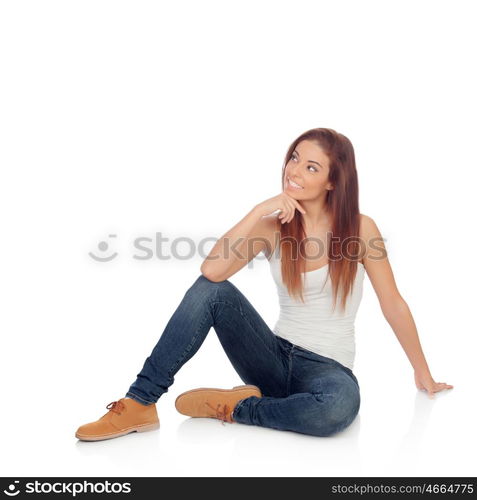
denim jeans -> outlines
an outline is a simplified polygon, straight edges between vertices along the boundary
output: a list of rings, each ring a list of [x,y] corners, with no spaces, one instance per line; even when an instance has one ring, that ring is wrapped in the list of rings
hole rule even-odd
[[[317,354],[295,345],[273,333],[259,314],[237,287],[229,281],[213,282],[201,274],[188,290],[172,316],[134,383],[125,395],[145,405],[156,402],[174,382],[174,376],[185,363],[197,352],[212,326],[226,354],[242,381],[260,388],[263,397],[251,396],[238,402],[233,412],[233,420],[240,423],[319,436],[328,436],[344,429],[355,419],[360,407],[360,391],[358,382],[352,370],[333,359]]]

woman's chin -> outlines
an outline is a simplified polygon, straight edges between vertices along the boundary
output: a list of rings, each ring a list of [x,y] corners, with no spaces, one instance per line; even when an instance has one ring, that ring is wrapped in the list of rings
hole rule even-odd
[[[300,191],[292,188],[285,188],[284,192],[289,195],[295,198],[299,196],[300,195]]]

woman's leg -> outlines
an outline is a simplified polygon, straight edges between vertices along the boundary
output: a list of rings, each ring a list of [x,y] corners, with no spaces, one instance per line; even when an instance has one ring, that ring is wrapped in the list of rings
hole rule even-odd
[[[234,420],[241,423],[297,432],[317,436],[329,436],[345,428],[352,423],[358,413],[360,405],[360,390],[354,375],[349,369],[329,358],[317,355],[301,348],[290,344],[292,362],[289,383],[289,397],[277,398],[264,397],[260,398],[248,398],[238,403],[233,413]]]
[[[247,384],[258,386],[264,395],[284,395],[288,370],[287,360],[284,358],[280,342],[243,294],[230,281],[212,282],[201,274],[186,292],[181,302],[167,324],[159,340],[144,365],[136,380],[125,395],[143,404],[155,403],[174,381],[174,376],[179,370],[198,350],[213,326],[229,359],[242,380]],[[249,399],[259,399],[253,396]]]

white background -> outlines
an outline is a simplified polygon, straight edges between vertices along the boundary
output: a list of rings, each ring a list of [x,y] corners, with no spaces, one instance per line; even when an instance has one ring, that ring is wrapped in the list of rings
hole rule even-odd
[[[476,384],[475,261],[476,82],[473,46],[477,43],[471,1],[199,1],[2,1],[0,5],[0,111],[1,307],[1,471],[3,476],[262,476],[447,476],[476,475],[475,388]],[[241,383],[212,330],[197,355],[182,368],[169,392],[158,401],[161,430],[94,443],[80,442],[73,435],[79,426],[103,416],[107,404],[124,396],[189,286],[196,280],[203,257],[184,243],[177,246],[180,254],[194,253],[188,260],[134,259],[133,239],[161,234],[170,240],[163,248],[167,256],[174,238],[219,238],[256,204],[279,193],[282,163],[289,144],[303,131],[326,126],[345,134],[354,144],[359,178],[360,212],[373,218],[386,239],[389,257],[400,293],[409,304],[434,379],[455,386],[432,400],[415,388],[412,368],[382,312],[368,277],[356,323],[357,351],[354,371],[361,384],[362,406],[353,425],[335,437],[320,438],[209,419],[189,419],[175,412],[174,401],[179,393],[194,387],[230,387]],[[263,255],[231,278],[272,328],[278,316],[278,296],[267,263]],[[97,263],[90,256],[104,240],[119,255],[109,263]]]

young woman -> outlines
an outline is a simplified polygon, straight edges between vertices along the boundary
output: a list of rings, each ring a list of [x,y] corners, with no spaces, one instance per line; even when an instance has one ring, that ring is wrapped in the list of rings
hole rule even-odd
[[[331,129],[317,128],[306,132],[293,141],[286,154],[282,175],[282,193],[258,204],[217,242],[201,266],[201,274],[186,292],[136,379],[123,398],[107,405],[109,412],[96,421],[79,427],[75,435],[80,440],[95,441],[159,428],[159,420],[155,404],[173,383],[175,374],[198,350],[211,328],[215,330],[227,356],[245,385],[227,389],[200,388],[185,392],[176,399],[176,408],[180,413],[193,417],[207,417],[318,436],[330,436],[344,429],[353,422],[360,408],[360,390],[358,381],[352,370],[355,356],[354,321],[361,300],[363,279],[366,272],[376,292],[384,315],[397,336],[413,368],[416,387],[431,394],[454,386],[434,381],[423,353],[409,307],[397,289],[380,232],[372,218],[358,212],[358,182],[353,146],[346,137]],[[272,331],[244,295],[228,280],[261,252],[267,256],[280,299],[280,317]]]

